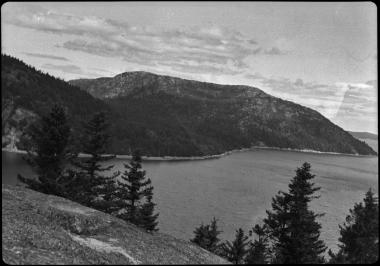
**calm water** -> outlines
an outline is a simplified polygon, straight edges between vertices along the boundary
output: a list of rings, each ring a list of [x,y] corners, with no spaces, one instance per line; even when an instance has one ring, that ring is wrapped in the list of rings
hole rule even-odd
[[[355,202],[361,201],[370,186],[378,194],[378,157],[358,157],[269,150],[255,150],[253,151],[236,153],[219,159],[199,161],[165,162],[144,162],[143,167],[147,172],[147,176],[151,178],[154,186],[154,197],[159,213],[159,227],[162,232],[166,232],[179,238],[188,239],[192,237],[194,228],[202,222],[208,223],[214,216],[219,219],[220,226],[223,231],[222,238],[227,239],[232,239],[236,228],[241,227],[247,230],[265,217],[265,210],[271,208],[271,198],[280,190],[286,190],[290,180],[295,174],[294,170],[306,161],[312,164],[312,171],[316,176],[315,183],[322,188],[318,193],[322,196],[310,204],[314,210],[326,213],[320,220],[323,232],[322,237],[330,248],[335,249],[338,237],[338,224],[343,223],[346,215]],[[28,175],[32,174],[29,168],[23,161],[19,155],[2,152],[2,183],[17,184],[16,173]],[[116,169],[123,170],[123,160],[113,160]]]

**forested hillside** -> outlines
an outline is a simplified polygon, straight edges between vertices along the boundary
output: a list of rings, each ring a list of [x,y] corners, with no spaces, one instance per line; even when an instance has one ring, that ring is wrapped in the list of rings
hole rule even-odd
[[[94,96],[105,100],[120,123],[114,124],[114,150],[120,153],[126,153],[125,147],[140,148],[148,155],[174,155],[181,156],[215,154],[234,149],[251,147],[257,145],[275,147],[299,149],[309,149],[327,152],[335,152],[357,154],[376,154],[373,150],[365,143],[353,137],[348,133],[328,120],[319,113],[309,108],[271,96],[254,87],[243,86],[221,85],[152,74],[145,72],[127,72],[111,78],[87,79],[69,81],[89,92]]]
[[[152,74],[145,72],[129,72],[118,75],[113,78],[103,78],[91,80],[76,80],[69,83],[41,72],[17,59],[2,54],[2,146],[10,146],[13,140],[19,150],[23,148],[22,135],[29,123],[43,113],[49,110],[54,103],[60,103],[66,108],[75,135],[80,132],[82,122],[87,120],[94,112],[107,111],[110,125],[111,144],[108,153],[128,154],[135,149],[140,149],[145,156],[193,156],[217,154],[230,150],[255,146],[263,146],[300,149],[311,149],[326,152],[334,152],[369,155],[376,154],[369,146],[334,124],[317,112],[309,108],[271,96],[256,88],[245,86],[221,85]]]
[[[81,127],[81,123],[86,120],[96,111],[102,110],[107,111],[109,110],[108,106],[102,101],[93,97],[88,93],[75,87],[64,81],[56,78],[46,73],[41,72],[17,59],[6,55],[2,55],[1,83],[2,107],[2,146],[9,144],[10,139],[10,135],[16,136],[18,149],[22,149],[21,137],[22,133],[34,118],[49,111],[54,103],[61,103],[66,109],[73,128],[77,131]]]

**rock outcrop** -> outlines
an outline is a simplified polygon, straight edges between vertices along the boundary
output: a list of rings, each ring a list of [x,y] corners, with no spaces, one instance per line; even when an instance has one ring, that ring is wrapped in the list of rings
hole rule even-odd
[[[13,101],[9,100],[3,100],[2,103],[2,148],[11,151],[16,151],[24,148],[24,144],[22,140],[23,134],[26,130],[28,126],[36,120],[37,115],[30,111],[26,109],[20,107],[16,108]]]
[[[149,233],[131,224],[112,216],[81,205],[60,197],[39,193],[23,187],[2,185],[2,251],[3,261],[8,264],[228,264],[225,260],[189,242],[177,239],[168,235],[156,232]]]

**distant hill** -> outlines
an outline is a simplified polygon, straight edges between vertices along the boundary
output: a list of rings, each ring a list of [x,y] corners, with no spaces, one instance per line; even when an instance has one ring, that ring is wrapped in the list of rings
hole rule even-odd
[[[167,155],[181,156],[214,154],[234,149],[251,147],[257,145],[286,148],[303,149],[309,149],[328,152],[335,152],[355,154],[376,154],[367,144],[353,137],[347,132],[334,124],[317,112],[309,108],[271,96],[257,88],[237,85],[222,85],[153,74],[146,72],[126,72],[111,78],[85,79],[73,80],[70,83],[81,88],[94,96],[105,101],[112,110],[118,123],[114,125],[114,149],[121,153],[125,153],[127,147],[142,149],[147,154],[158,156]]]
[[[378,152],[378,135],[372,133],[364,132],[353,132],[349,131],[349,133],[358,139],[365,142],[367,144],[376,152]]]
[[[351,135],[359,139],[367,139],[378,140],[378,135],[372,133],[366,132],[356,132],[348,131]]]

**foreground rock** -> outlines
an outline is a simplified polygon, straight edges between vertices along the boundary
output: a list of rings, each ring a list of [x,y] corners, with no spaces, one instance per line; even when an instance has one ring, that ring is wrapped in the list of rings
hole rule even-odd
[[[9,264],[226,264],[225,260],[189,242],[160,233],[148,233],[131,224],[125,222],[112,216],[59,197],[43,194],[21,187],[2,185],[2,251],[3,261]]]

